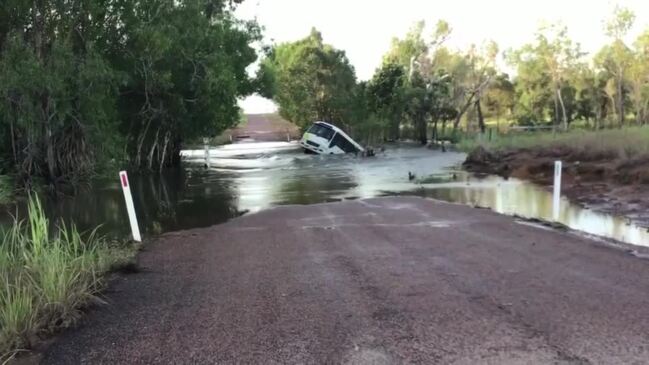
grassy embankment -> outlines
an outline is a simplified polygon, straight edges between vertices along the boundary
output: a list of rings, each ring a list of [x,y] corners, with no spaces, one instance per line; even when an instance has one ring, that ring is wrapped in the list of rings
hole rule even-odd
[[[469,153],[464,165],[469,171],[511,176],[530,180],[543,184],[548,184],[552,182],[554,160],[563,160],[564,181],[568,192],[578,199],[592,199],[598,195],[611,192],[613,188],[625,186],[641,186],[649,184],[649,127],[628,127],[620,129],[611,129],[594,131],[574,130],[563,133],[542,132],[512,133],[501,135],[494,135],[490,141],[486,137],[462,140],[457,147]],[[634,191],[632,199],[644,198],[643,189]],[[620,194],[613,194],[617,200]]]
[[[113,270],[132,264],[137,249],[135,245],[113,242],[99,235],[95,231],[84,234],[78,232],[74,225],[61,225],[53,227],[45,216],[38,198],[32,197],[29,204],[29,216],[27,222],[15,221],[12,227],[2,232],[0,247],[0,363],[16,354],[22,349],[29,348],[41,335],[46,335],[75,322],[81,314],[81,308],[99,300],[97,295],[105,283],[105,274]]]
[[[649,153],[649,127],[626,127],[628,128],[592,131],[586,130],[573,130],[561,133],[553,133],[549,131],[539,132],[516,132],[505,134],[493,134],[491,141],[487,141],[485,137],[463,139],[457,146],[462,150],[468,152],[480,146],[492,151],[519,149],[545,149],[560,148],[566,151],[581,152],[588,154],[599,154],[604,153],[613,155],[618,158],[629,158]]]

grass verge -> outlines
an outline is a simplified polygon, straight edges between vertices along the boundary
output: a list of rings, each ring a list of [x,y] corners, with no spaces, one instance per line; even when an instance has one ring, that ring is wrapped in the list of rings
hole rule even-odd
[[[465,151],[471,151],[480,145],[489,150],[500,150],[546,148],[565,148],[575,151],[593,154],[613,154],[620,158],[627,158],[645,154],[649,154],[649,127],[627,127],[620,129],[613,129],[593,131],[581,130],[574,130],[561,133],[543,132],[513,133],[493,135],[490,141],[484,136],[464,139],[459,142],[458,149]]]
[[[36,196],[31,196],[29,205],[27,222],[15,220],[13,226],[2,232],[0,246],[0,363],[13,356],[22,349],[28,348],[41,336],[70,325],[79,318],[83,307],[94,301],[98,301],[97,295],[105,283],[105,274],[126,265],[132,265],[137,247],[130,244],[113,242],[97,234],[96,229],[86,234],[80,233],[74,225],[60,225],[52,227],[45,215],[39,200]]]

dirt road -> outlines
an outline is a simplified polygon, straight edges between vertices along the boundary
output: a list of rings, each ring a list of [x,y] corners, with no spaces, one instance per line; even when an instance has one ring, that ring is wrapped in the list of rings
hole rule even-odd
[[[444,364],[611,363],[649,363],[649,261],[633,257],[620,250],[572,234],[531,226],[492,212],[416,198],[395,197],[306,206],[282,207],[247,216],[214,227],[163,235],[139,256],[144,272],[120,277],[106,296],[110,304],[93,310],[81,327],[65,332],[42,358],[46,364],[81,363],[251,363],[386,364],[399,363]]]
[[[247,121],[244,125],[233,130],[233,138],[250,138],[256,141],[287,141],[287,135],[292,139],[300,138],[298,127],[293,124],[283,119],[278,114],[247,114]]]

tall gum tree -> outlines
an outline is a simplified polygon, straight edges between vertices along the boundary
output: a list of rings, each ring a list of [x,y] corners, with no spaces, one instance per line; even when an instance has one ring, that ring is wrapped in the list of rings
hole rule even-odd
[[[611,89],[609,93],[613,98],[613,108],[616,112],[618,126],[622,127],[626,118],[625,103],[626,90],[625,85],[629,69],[633,62],[633,56],[631,50],[624,42],[624,38],[631,28],[635,20],[635,15],[630,9],[618,6],[615,7],[611,18],[606,21],[604,29],[606,34],[611,40],[611,44],[607,45],[597,54],[595,59],[597,64],[611,75]]]

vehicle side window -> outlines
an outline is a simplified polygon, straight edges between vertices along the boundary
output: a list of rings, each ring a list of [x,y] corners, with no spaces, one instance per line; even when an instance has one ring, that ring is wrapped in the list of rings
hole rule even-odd
[[[329,146],[329,148],[336,146],[340,147],[340,143],[342,139],[341,135],[337,133],[336,133]]]
[[[330,144],[329,148],[336,146],[338,147],[346,153],[356,152],[356,147],[344,137],[340,134],[336,133]]]
[[[346,139],[343,139],[343,145],[342,149],[347,153],[356,152],[356,149],[350,141]]]

